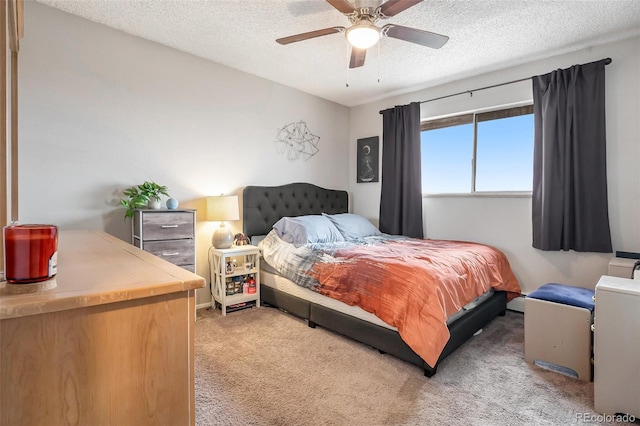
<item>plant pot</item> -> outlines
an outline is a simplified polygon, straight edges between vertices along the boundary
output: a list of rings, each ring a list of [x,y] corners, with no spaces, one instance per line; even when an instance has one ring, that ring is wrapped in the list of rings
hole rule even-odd
[[[150,198],[148,202],[148,208],[151,209],[161,209],[161,200],[158,198]]]

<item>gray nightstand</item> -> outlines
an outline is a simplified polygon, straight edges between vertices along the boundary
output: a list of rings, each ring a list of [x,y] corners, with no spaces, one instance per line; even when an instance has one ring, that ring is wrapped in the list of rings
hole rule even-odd
[[[195,273],[195,210],[164,210],[140,209],[134,211],[132,223],[132,244],[142,249],[189,271]]]

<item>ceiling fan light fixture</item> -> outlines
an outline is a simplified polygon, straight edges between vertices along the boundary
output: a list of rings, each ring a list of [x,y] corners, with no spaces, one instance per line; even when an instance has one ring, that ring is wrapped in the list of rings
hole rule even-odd
[[[380,29],[376,26],[368,22],[362,22],[347,29],[346,34],[347,39],[352,46],[359,49],[366,49],[375,45],[380,40]]]

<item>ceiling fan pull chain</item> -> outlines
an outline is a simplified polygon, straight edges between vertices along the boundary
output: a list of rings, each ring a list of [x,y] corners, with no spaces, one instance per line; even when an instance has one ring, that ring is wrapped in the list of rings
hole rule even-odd
[[[346,88],[350,87],[349,86],[349,70],[350,66],[348,62],[347,61],[346,74]],[[351,52],[351,48],[348,42],[347,45],[347,58],[350,58]]]
[[[380,51],[381,47],[380,46],[382,42],[382,40],[381,39],[378,43],[377,48],[377,59],[378,71],[377,82],[380,83],[380,72],[381,66]]]

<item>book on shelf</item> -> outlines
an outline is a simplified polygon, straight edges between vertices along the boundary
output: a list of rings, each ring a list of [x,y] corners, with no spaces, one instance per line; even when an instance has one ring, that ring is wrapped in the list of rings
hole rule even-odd
[[[255,306],[255,301],[250,301],[248,302],[244,302],[227,305],[226,311],[227,313],[235,311],[253,307]]]

